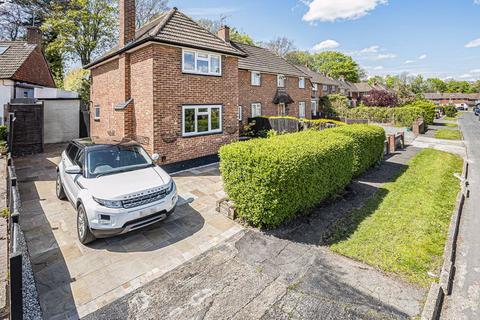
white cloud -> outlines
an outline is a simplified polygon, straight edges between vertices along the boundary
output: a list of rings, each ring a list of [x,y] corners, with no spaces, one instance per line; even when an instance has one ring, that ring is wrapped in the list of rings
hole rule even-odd
[[[473,40],[469,42],[464,46],[467,48],[472,48],[480,46],[480,38]]]
[[[473,69],[469,72],[472,73],[480,73],[480,69]]]
[[[406,64],[410,64],[415,62],[415,60],[407,60],[403,63]]]
[[[379,51],[380,47],[377,45],[373,45],[375,46],[371,46],[367,48],[365,48],[361,50],[360,49],[360,53],[377,53]]]
[[[350,20],[357,19],[369,13],[367,12],[374,10],[379,4],[387,4],[389,0],[311,0],[313,1],[305,2],[309,8],[307,12],[303,17],[303,20],[311,22],[315,21],[315,20],[332,22],[336,20]]]
[[[427,58],[427,54],[423,54],[418,57],[419,60],[423,60]]]
[[[313,47],[312,50],[313,51],[320,51],[329,49],[333,49],[339,47],[340,45],[337,41],[330,39],[320,42]]]
[[[379,54],[375,56],[372,57],[372,60],[378,60],[393,59],[397,57],[397,55],[392,53],[388,53],[384,54]]]
[[[382,70],[385,68],[382,66],[377,66],[372,69],[374,70]]]
[[[474,0],[474,4],[480,4],[480,0]]]
[[[467,73],[468,74],[464,74],[460,76],[459,77],[463,79],[470,78],[474,77],[472,75]]]

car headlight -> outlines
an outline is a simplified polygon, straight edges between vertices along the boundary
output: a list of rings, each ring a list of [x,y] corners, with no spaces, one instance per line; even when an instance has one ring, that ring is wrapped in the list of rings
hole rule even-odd
[[[168,194],[169,194],[176,188],[175,181],[174,183],[173,179],[171,179],[167,187],[166,192]]]
[[[106,200],[93,197],[94,200],[101,205],[110,208],[121,208],[122,206],[122,201],[118,200]]]

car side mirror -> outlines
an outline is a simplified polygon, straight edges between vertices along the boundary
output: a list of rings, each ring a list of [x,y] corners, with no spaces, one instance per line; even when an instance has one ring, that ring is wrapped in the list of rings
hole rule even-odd
[[[65,172],[68,174],[81,174],[82,172],[81,168],[77,165],[71,165],[73,166],[69,166],[65,168]]]
[[[151,158],[155,163],[159,158],[160,157],[158,153],[154,153],[151,157]]]

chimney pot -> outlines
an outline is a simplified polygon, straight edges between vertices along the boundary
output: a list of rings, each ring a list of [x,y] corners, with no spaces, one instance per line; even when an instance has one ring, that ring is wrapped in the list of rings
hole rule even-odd
[[[227,26],[222,26],[219,30],[218,32],[218,36],[223,40],[226,42],[230,42],[230,28]]]
[[[118,44],[121,49],[127,44],[132,41],[135,37],[136,24],[136,18],[135,20],[136,15],[135,0],[120,0],[119,7],[119,40]]]
[[[38,46],[40,48],[42,48],[42,33],[38,27],[30,26],[28,27],[27,28],[27,33],[26,40],[28,44],[34,44]]]

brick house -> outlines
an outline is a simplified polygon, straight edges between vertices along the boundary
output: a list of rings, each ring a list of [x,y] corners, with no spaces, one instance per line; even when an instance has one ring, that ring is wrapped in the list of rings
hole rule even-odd
[[[238,140],[238,122],[237,107],[239,103],[239,83],[238,60],[246,54],[230,43],[228,27],[220,30],[218,35],[212,34],[175,8],[162,14],[157,18],[135,31],[135,0],[120,0],[120,32],[118,45],[105,55],[85,67],[91,70],[91,136],[93,140],[106,137],[134,139],[143,145],[147,151],[159,153],[163,164],[176,163],[187,160],[216,155],[220,146]]]
[[[0,41],[0,124],[3,123],[3,106],[8,103],[13,99],[20,98],[35,98],[35,89],[41,89],[45,87],[54,88],[55,84],[47,62],[42,50],[42,36],[38,28],[34,27],[28,27],[26,41]]]
[[[475,106],[480,104],[480,93],[473,93],[469,94],[465,93],[425,93],[424,95],[425,99],[429,100],[433,102],[438,105],[450,105],[465,104],[470,107]]]
[[[238,75],[239,79],[239,119],[244,125],[248,120],[248,118],[258,116],[287,116],[311,118],[311,99],[312,85],[308,75],[268,50],[264,48],[234,42],[235,46],[245,52],[248,55],[240,58]]]

